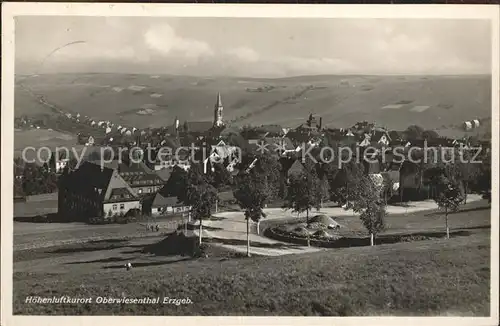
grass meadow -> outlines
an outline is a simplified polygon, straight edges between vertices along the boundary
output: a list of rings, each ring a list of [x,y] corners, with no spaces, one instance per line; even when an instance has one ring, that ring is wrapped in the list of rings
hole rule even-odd
[[[441,236],[428,240],[331,249],[313,253],[267,257],[228,257],[228,253],[213,244],[208,258],[193,258],[170,255],[153,255],[144,253],[144,248],[163,239],[163,235],[148,238],[99,241],[14,252],[14,314],[151,315],[317,315],[342,316],[365,315],[416,315],[489,316],[490,286],[490,209],[485,201],[467,204],[461,211],[450,216],[452,236],[449,240],[444,239],[443,216],[435,211],[424,211],[411,214],[390,216],[387,233],[440,232]],[[26,296],[52,297],[63,295],[78,297],[152,297],[190,298],[192,303],[187,305],[141,304],[30,304],[25,302]],[[136,267],[127,272],[122,265],[131,260]],[[352,217],[353,229],[358,218]]]

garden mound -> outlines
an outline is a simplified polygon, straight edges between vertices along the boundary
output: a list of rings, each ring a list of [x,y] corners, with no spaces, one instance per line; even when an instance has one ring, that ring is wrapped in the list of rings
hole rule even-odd
[[[324,215],[315,215],[317,216],[313,216],[310,220],[310,224],[312,225],[323,226],[317,228],[321,228],[336,229],[340,228],[340,225],[331,217]]]

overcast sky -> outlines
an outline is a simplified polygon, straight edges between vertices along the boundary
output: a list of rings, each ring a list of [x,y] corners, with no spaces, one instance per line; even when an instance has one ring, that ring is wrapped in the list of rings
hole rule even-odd
[[[476,74],[491,73],[491,39],[489,22],[477,20],[432,20],[416,19],[412,20],[376,19],[269,19],[215,18],[71,17],[26,16],[16,18],[16,73],[95,72],[159,73],[195,75],[233,75],[253,77],[273,77],[321,74]],[[80,42],[65,47],[50,54],[54,50],[76,40]]]

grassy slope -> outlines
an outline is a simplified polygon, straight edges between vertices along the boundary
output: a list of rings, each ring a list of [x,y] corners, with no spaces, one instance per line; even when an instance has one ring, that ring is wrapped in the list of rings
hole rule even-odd
[[[207,314],[212,315],[227,314],[326,315],[415,314],[487,315],[489,311],[490,243],[490,229],[479,227],[489,225],[489,210],[479,209],[482,203],[470,203],[464,211],[449,216],[452,230],[471,228],[469,236],[456,236],[449,240],[433,240],[368,247],[343,248],[305,255],[293,255],[278,257],[259,257],[221,261],[217,258],[179,262],[160,266],[139,267],[130,272],[120,269],[111,271],[95,265],[80,265],[78,271],[66,275],[57,269],[41,273],[14,272],[14,313],[31,314]],[[84,297],[108,296],[117,297],[124,295],[131,297],[157,296],[190,297],[194,304],[185,306],[157,305],[79,305],[32,305],[22,303],[26,295],[55,296],[66,295]],[[395,216],[388,225],[389,229],[428,230],[444,229],[443,217],[430,212],[422,212],[405,216]],[[23,253],[23,259],[51,259],[55,262],[60,258]]]
[[[162,76],[153,79],[148,75],[137,75],[91,74],[85,75],[65,74],[61,75],[44,75],[25,80],[24,84],[37,94],[43,94],[49,102],[65,109],[104,119],[111,119],[119,123],[132,123],[138,127],[170,124],[176,115],[182,120],[212,120],[212,111],[217,91],[222,93],[226,119],[231,120],[250,113],[249,118],[236,122],[240,125],[251,124],[278,123],[288,126],[299,125],[310,112],[322,115],[325,124],[336,126],[347,126],[364,119],[373,120],[390,128],[400,129],[414,123],[430,128],[440,128],[460,124],[465,120],[490,116],[490,78],[486,76],[446,77],[414,77],[311,76],[280,79],[204,78],[180,76]],[[134,114],[142,105],[158,104],[157,112],[151,116],[141,116]],[[40,107],[34,104],[29,109],[29,100],[16,104],[16,112],[40,111]],[[400,101],[412,101],[407,106],[396,110],[380,110],[383,106]],[[432,107],[423,113],[409,112],[413,105],[427,105]],[[115,92],[112,87],[126,88],[133,85],[146,87],[140,91],[126,90]],[[266,86],[276,87],[268,92],[247,92],[247,87],[252,89]],[[308,85],[315,88],[297,97]],[[151,93],[163,94],[161,98],[150,98]],[[347,80],[350,85],[342,85],[341,80]]]
[[[255,258],[247,260],[211,261],[196,260],[166,266],[137,269],[127,273],[122,269],[112,273],[98,272],[64,278],[56,274],[14,274],[14,314],[157,314],[180,315],[188,314],[229,315],[239,314],[292,315],[359,315],[382,314],[401,315],[416,314],[489,315],[489,242],[487,238],[456,238],[448,241],[443,240],[359,248],[343,249],[306,255],[283,256],[278,258]],[[56,296],[66,295],[84,297],[108,296],[113,297],[159,297],[189,298],[194,302],[190,305],[100,305],[96,304],[74,305],[44,305],[26,304],[22,301],[27,295]]]

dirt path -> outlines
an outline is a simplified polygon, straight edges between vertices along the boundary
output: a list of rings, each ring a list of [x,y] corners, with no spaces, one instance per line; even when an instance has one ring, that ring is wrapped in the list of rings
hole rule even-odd
[[[217,241],[218,245],[240,252],[246,252],[246,224],[243,212],[222,212],[214,215],[221,218],[220,220],[203,221],[203,236],[207,238],[211,238]],[[302,246],[274,240],[261,235],[251,233],[250,238],[251,246],[250,253],[258,255],[273,256],[291,254],[312,252],[322,250],[322,248]],[[387,206],[387,213],[395,215],[401,215],[416,212],[436,209],[438,207],[433,200],[409,203],[408,207],[394,206]],[[266,220],[283,220],[284,223],[288,220],[297,218],[297,214],[278,208],[269,208],[264,210],[267,215]],[[330,208],[324,208],[311,214],[317,215],[321,214],[338,217],[357,216],[352,210],[345,210],[339,207],[334,207]],[[468,203],[481,200],[480,195],[468,195]],[[199,234],[198,229],[193,232]]]

